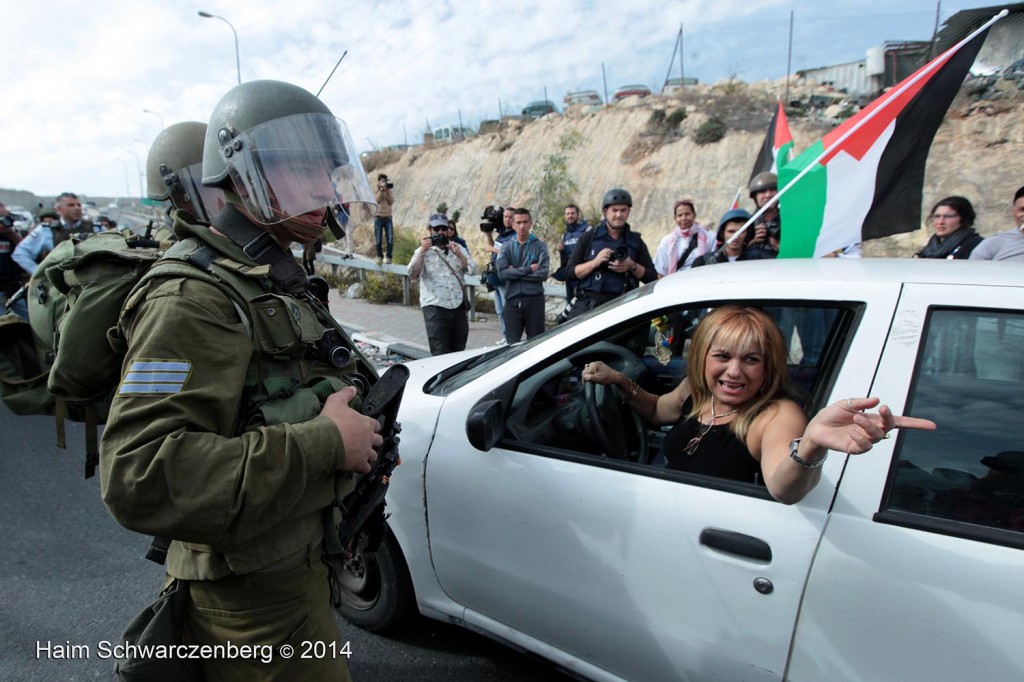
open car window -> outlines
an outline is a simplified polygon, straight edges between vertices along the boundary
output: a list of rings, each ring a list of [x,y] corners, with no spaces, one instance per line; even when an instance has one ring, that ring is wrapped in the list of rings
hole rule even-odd
[[[501,447],[604,466],[621,466],[649,475],[680,477],[690,481],[693,476],[666,470],[662,445],[671,425],[658,426],[644,423],[624,404],[614,388],[593,385],[591,396],[581,378],[582,366],[598,359],[635,380],[644,390],[661,395],[675,388],[688,372],[686,355],[690,339],[699,321],[719,303],[660,311],[652,318],[632,319],[605,331],[600,337],[585,339],[561,357],[552,358],[521,376],[505,421],[505,435]],[[803,302],[763,307],[779,326],[787,342],[791,397],[808,412],[815,412],[826,399],[845,351],[857,316],[856,308]]]

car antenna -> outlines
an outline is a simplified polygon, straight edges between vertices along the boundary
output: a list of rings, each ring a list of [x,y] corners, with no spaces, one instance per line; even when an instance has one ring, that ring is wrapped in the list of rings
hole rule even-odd
[[[319,97],[321,93],[326,86],[340,64],[347,54],[347,50],[345,50],[321,87],[316,94],[317,97]]]

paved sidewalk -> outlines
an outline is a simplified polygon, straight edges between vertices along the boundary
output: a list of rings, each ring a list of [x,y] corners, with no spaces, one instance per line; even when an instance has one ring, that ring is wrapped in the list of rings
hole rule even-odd
[[[329,307],[332,314],[353,336],[354,340],[369,343],[384,351],[417,357],[429,357],[429,348],[422,313],[418,306],[405,306],[398,304],[374,304],[361,299],[346,299],[338,289],[331,288]],[[502,338],[498,319],[493,313],[477,313],[478,321],[471,321],[467,349],[496,345]]]

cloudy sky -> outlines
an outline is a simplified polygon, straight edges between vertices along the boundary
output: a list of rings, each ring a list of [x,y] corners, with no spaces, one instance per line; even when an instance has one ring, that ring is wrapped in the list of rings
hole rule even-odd
[[[6,3],[3,15],[4,39],[0,75],[5,100],[0,108],[0,187],[51,195],[67,190],[88,196],[138,196],[149,144],[165,124],[191,120],[205,122],[222,95],[237,83],[233,26],[238,36],[242,80],[275,79],[294,83],[320,95],[336,115],[346,121],[360,150],[421,140],[424,129],[461,121],[472,126],[503,113],[517,113],[529,102],[547,97],[560,105],[566,91],[588,88],[610,93],[623,84],[644,83],[657,92],[667,75],[679,76],[679,55],[673,57],[678,31],[683,28],[683,73],[711,83],[733,76],[752,81],[785,75],[791,10],[794,16],[792,70],[862,59],[867,48],[889,40],[929,39],[935,24],[935,0],[673,0],[417,0],[355,3],[326,0],[161,0],[104,0],[94,3],[63,0]],[[961,9],[993,6],[992,1],[948,0],[940,4],[942,21]],[[337,60],[349,51],[333,77],[323,86]],[[231,22],[197,16],[201,9]]]

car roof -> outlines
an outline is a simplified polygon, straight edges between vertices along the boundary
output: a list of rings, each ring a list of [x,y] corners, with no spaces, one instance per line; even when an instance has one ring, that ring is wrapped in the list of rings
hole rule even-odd
[[[827,259],[817,258],[783,259],[743,261],[689,269],[666,277],[658,282],[675,282],[671,288],[684,287],[697,282],[706,283],[719,282],[735,286],[730,288],[737,297],[742,297],[744,291],[755,291],[766,282],[790,281],[795,282],[843,282],[850,288],[851,296],[855,296],[857,283],[876,284],[884,283],[899,284],[919,283],[924,284],[1007,286],[1021,287],[1024,283],[1019,265],[1014,262],[897,258]],[[808,295],[813,296],[813,289],[808,289]]]
[[[649,90],[648,86],[644,84],[630,84],[624,85],[619,87],[618,90],[635,89],[644,89]]]

